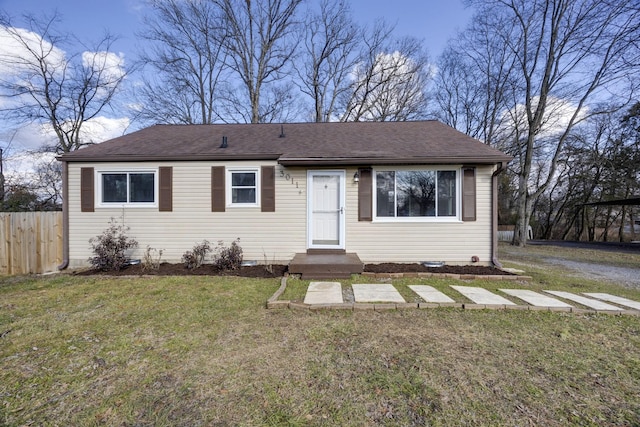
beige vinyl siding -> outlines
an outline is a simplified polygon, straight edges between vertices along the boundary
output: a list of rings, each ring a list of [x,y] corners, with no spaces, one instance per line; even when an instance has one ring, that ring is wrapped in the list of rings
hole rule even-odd
[[[307,168],[286,168],[273,162],[233,162],[232,167],[246,167],[275,166],[276,212],[261,212],[260,207],[240,208],[227,206],[225,212],[211,212],[211,166],[231,166],[218,162],[69,163],[69,235],[70,263],[71,267],[86,265],[91,253],[89,239],[101,233],[107,226],[110,218],[121,218],[124,213],[124,224],[130,227],[129,235],[139,241],[139,248],[130,256],[140,259],[147,245],[164,251],[162,261],[180,262],[183,253],[205,238],[215,245],[221,239],[228,245],[238,237],[246,259],[261,262],[289,263],[295,253],[307,251]],[[491,260],[491,176],[493,167],[477,167],[477,220],[465,222],[375,222],[358,221],[358,184],[352,180],[357,168],[346,168],[346,212],[346,252],[356,252],[364,263],[395,262],[444,261],[450,264],[470,264],[472,256],[478,256],[482,265],[489,265]],[[161,166],[173,166],[173,212],[159,212],[158,207],[99,208],[97,198],[95,212],[80,212],[80,171],[82,167],[94,167],[96,171],[105,170],[127,171],[136,168],[157,168]]]
[[[130,255],[134,258],[141,258],[146,245],[164,250],[162,260],[170,262],[180,262],[183,253],[205,238],[215,245],[221,239],[227,246],[238,237],[246,260],[255,260],[261,263],[267,262],[288,263],[295,253],[306,251],[306,170],[285,169],[274,162],[234,162],[233,167],[259,167],[265,165],[276,165],[276,212],[261,212],[260,207],[240,208],[227,206],[225,212],[211,212],[211,167],[225,164],[216,162],[163,162],[138,164],[127,163],[69,164],[69,190],[70,256],[71,266],[86,265],[91,254],[89,239],[101,233],[107,226],[110,218],[121,218],[124,212],[124,224],[130,227],[129,235],[139,242],[139,248]],[[158,208],[129,207],[125,208],[101,208],[96,204],[95,212],[80,212],[80,167],[94,167],[96,171],[105,170],[119,170],[126,171],[136,167],[156,168],[162,166],[173,166],[173,212],[159,212]]]
[[[366,263],[396,262],[444,261],[450,264],[471,264],[471,256],[478,256],[482,265],[491,265],[491,178],[493,167],[477,167],[476,187],[477,195],[477,220],[464,222],[375,222],[358,222],[357,212],[357,184],[350,182],[355,170],[347,170],[346,251],[357,253],[361,260]],[[458,211],[461,206],[458,201]]]

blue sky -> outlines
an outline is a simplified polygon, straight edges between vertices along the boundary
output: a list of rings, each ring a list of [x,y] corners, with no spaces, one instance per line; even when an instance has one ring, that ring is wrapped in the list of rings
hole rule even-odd
[[[23,13],[49,13],[57,9],[62,17],[64,26],[77,36],[88,41],[100,39],[106,29],[121,38],[114,46],[130,59],[135,53],[135,32],[143,28],[142,21],[147,10],[143,0],[0,0],[0,8],[16,19]],[[434,58],[440,53],[448,38],[454,35],[456,30],[464,27],[471,17],[471,11],[464,7],[461,0],[351,0],[353,15],[362,24],[373,23],[376,18],[383,17],[390,23],[397,25],[395,34],[414,36],[424,40],[430,55]]]

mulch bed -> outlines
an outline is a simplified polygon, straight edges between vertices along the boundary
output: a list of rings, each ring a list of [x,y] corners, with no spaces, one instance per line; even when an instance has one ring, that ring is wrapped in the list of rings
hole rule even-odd
[[[289,267],[285,265],[273,265],[272,272],[269,272],[264,265],[250,266],[244,266],[237,270],[233,270],[221,271],[210,264],[206,264],[196,269],[188,269],[182,264],[162,263],[159,269],[143,269],[141,264],[128,266],[118,271],[85,270],[75,274],[80,275],[99,275],[120,276],[143,275],[172,276],[185,276],[189,275],[206,276],[234,276],[258,278],[271,278],[282,277]]]
[[[463,265],[446,265],[439,267],[427,267],[419,263],[411,264],[385,263],[379,264],[366,264],[364,268],[364,272],[381,273],[412,273],[416,272],[457,274],[464,275],[511,275],[513,274],[493,267],[485,266]]]
[[[225,271],[220,271],[210,264],[206,264],[196,269],[191,270],[186,268],[183,264],[162,263],[157,270],[150,269],[144,270],[141,264],[128,266],[118,271],[109,271],[87,270],[74,273],[81,276],[96,275],[123,276],[150,275],[169,276],[195,275],[252,277],[257,278],[271,278],[282,277],[289,267],[285,265],[272,265],[272,272],[267,271],[265,265],[249,266],[244,266],[237,270]],[[365,264],[364,272],[379,273],[412,273],[416,272],[441,273],[468,275],[512,275],[512,274],[493,267],[468,265],[464,266],[445,265],[441,267],[426,267],[420,264],[381,263],[383,264]]]

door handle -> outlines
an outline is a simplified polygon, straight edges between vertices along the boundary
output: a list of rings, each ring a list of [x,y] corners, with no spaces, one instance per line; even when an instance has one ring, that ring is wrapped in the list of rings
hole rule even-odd
[[[340,213],[343,214],[344,212],[344,207],[341,207],[340,209]]]

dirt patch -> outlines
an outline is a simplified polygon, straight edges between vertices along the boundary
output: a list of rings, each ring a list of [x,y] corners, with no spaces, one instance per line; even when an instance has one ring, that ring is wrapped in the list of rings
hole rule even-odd
[[[180,276],[197,275],[220,276],[233,276],[259,278],[273,278],[282,276],[289,270],[287,265],[272,265],[270,271],[264,265],[250,266],[244,266],[237,270],[221,271],[209,263],[192,270],[187,268],[182,264],[162,263],[158,269],[143,269],[141,264],[128,266],[118,271],[111,271],[87,270],[75,273],[79,275],[102,275],[117,276],[134,275]],[[415,272],[444,273],[466,275],[510,275],[512,274],[493,267],[479,266],[459,266],[447,265],[440,267],[426,267],[420,264],[386,263],[379,264],[367,264],[363,267],[365,272],[378,273],[411,273]]]

